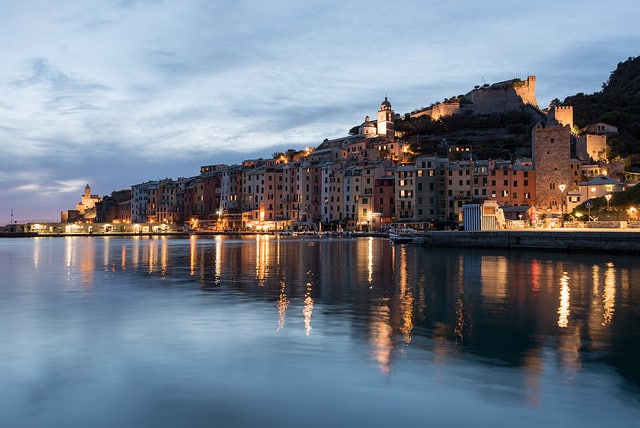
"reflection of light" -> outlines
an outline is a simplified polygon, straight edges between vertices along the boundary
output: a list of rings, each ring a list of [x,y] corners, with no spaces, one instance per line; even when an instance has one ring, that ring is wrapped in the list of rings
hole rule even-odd
[[[312,329],[311,322],[311,317],[312,315],[314,302],[311,295],[312,283],[309,281],[307,285],[304,302],[303,312],[305,328],[306,334],[309,335]]]
[[[192,277],[195,273],[195,270],[197,254],[197,240],[196,236],[192,235],[190,241],[190,274]]]
[[[126,254],[127,252],[126,247],[124,244],[121,249],[121,266],[123,271],[127,270],[126,269]]]
[[[269,252],[269,235],[261,235],[257,234],[256,237],[256,277],[257,277],[259,286],[264,286],[268,270]]]
[[[33,256],[34,268],[38,267],[40,263],[40,238],[35,236],[34,241],[34,247]]]
[[[456,301],[455,306],[455,310],[456,320],[454,328],[454,333],[458,341],[462,342],[464,339],[464,301],[460,296]]]
[[[560,295],[560,305],[557,312],[559,315],[558,322],[558,326],[562,328],[566,328],[569,324],[568,317],[569,319],[570,311],[569,307],[570,301],[570,289],[568,283],[569,278],[567,273],[564,271],[560,281],[561,286]]]
[[[501,301],[507,298],[508,292],[507,288],[508,282],[508,269],[509,265],[507,257],[498,257],[494,258],[489,256],[482,256],[480,267],[482,280],[481,285],[482,295],[491,298],[501,300]]]
[[[283,279],[281,279],[280,284],[280,292],[278,302],[278,326],[277,331],[281,330],[285,326],[286,316],[286,309],[288,308],[289,302],[286,292],[286,281]]]
[[[109,259],[110,247],[111,247],[109,242],[110,240],[110,236],[109,238],[108,236],[103,238],[103,266],[108,268],[109,264]]]
[[[215,258],[215,284],[218,285],[220,284],[222,272],[222,237],[218,234],[215,239],[216,243]]]
[[[149,250],[149,258],[148,263],[149,269],[149,273],[153,273],[154,269],[155,262],[156,256],[156,245],[155,241],[150,241],[148,246]]]
[[[168,264],[168,242],[166,238],[162,238],[161,245],[161,272],[162,276],[165,276],[167,272]]]
[[[558,350],[562,367],[564,370],[564,375],[569,379],[573,379],[580,370],[581,368],[581,363],[580,350],[582,346],[582,341],[579,328],[577,326],[569,328],[566,333],[561,336],[558,343]]]
[[[615,309],[615,299],[616,295],[615,280],[615,269],[612,262],[607,264],[607,269],[605,272],[605,280],[603,298],[603,320],[602,324],[603,326],[611,322]]]
[[[371,326],[372,332],[372,343],[374,347],[374,357],[378,364],[378,366],[383,374],[388,375],[391,370],[391,354],[393,349],[392,330],[390,322],[390,310],[387,304],[376,306],[373,313],[373,321]]]
[[[140,243],[140,237],[136,236],[133,240],[132,260],[133,268],[137,269],[139,263]]]
[[[370,237],[368,243],[368,266],[367,264],[368,270],[368,280],[370,287],[372,286],[373,278],[373,237]]]
[[[71,267],[75,258],[75,242],[72,237],[66,237],[65,240],[65,265],[68,271],[66,272],[69,274],[69,270]]]
[[[526,395],[527,404],[538,407],[541,403],[540,399],[541,391],[541,379],[544,372],[544,360],[541,348],[535,348],[526,353],[523,358],[523,373],[524,377],[523,381],[527,395]]]
[[[539,262],[535,259],[531,261],[531,279],[532,291],[535,293],[533,294],[537,293],[540,287],[539,279],[540,273],[540,269]]]
[[[400,299],[400,309],[403,321],[403,323],[400,329],[403,335],[403,340],[408,345],[411,341],[411,334],[413,327],[413,297],[411,290],[407,290],[408,278],[407,269],[408,271],[406,248],[404,245],[400,251],[399,281]]]

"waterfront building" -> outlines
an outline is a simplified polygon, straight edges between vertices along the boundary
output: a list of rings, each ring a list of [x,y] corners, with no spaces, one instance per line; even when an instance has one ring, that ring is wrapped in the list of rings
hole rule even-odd
[[[388,228],[394,220],[395,216],[395,177],[392,169],[385,169],[385,174],[382,176],[375,179],[373,203],[373,216],[372,225],[374,229],[383,228]]]
[[[131,221],[134,223],[142,223],[151,222],[148,216],[150,213],[155,217],[155,207],[151,205],[155,203],[154,197],[155,191],[158,185],[158,181],[152,181],[154,180],[132,185],[131,190],[132,194],[131,199]]]
[[[448,200],[445,189],[439,186],[440,182],[438,179],[440,173],[444,174],[448,160],[445,158],[431,157],[420,157],[415,160],[416,174],[416,199],[415,206],[416,220],[420,221],[443,220],[446,218],[446,205],[448,205]]]
[[[321,199],[322,203],[321,214],[321,219],[322,223],[328,223],[339,222],[343,220],[343,189],[342,184],[344,180],[344,170],[341,163],[328,163],[322,166],[322,192]]]
[[[415,218],[416,196],[416,165],[414,164],[398,166],[395,171],[395,221],[413,221]]]
[[[113,191],[110,196],[104,196],[101,201],[96,202],[96,223],[125,223],[130,222],[131,189],[124,189],[117,191]]]
[[[528,205],[532,204],[535,193],[535,171],[530,160],[525,161],[505,162],[489,161],[488,187],[489,198],[497,202],[501,206],[511,206]]]

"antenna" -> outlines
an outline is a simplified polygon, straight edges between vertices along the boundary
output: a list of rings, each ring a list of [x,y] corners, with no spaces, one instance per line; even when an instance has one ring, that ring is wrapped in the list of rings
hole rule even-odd
[[[10,224],[13,224],[13,208],[11,208],[11,219]]]

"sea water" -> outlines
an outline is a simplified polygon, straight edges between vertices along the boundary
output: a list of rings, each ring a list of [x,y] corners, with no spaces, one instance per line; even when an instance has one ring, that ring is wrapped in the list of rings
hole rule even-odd
[[[314,237],[297,238],[260,235],[247,237],[205,236],[187,238],[119,237],[10,238],[0,239],[0,426],[17,427],[362,427],[432,426],[465,427],[640,426],[640,264],[635,257],[621,255],[459,250],[393,244],[382,238],[333,239]]]

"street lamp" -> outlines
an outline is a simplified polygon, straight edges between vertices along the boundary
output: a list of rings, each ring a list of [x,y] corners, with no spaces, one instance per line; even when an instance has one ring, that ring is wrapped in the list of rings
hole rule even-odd
[[[605,196],[607,203],[607,211],[609,211],[609,205],[611,197],[612,197],[611,194],[606,194]]]
[[[559,187],[561,194],[562,199],[561,200],[561,224],[563,227],[564,217],[564,191],[566,186],[564,184],[560,184]]]

